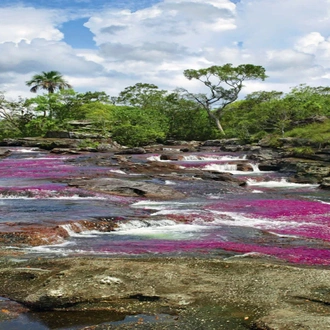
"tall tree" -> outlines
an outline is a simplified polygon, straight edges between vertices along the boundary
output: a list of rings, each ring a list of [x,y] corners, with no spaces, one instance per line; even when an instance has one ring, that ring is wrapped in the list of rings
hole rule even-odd
[[[230,104],[237,100],[239,94],[243,86],[243,82],[247,80],[263,80],[267,77],[263,67],[250,64],[246,64],[233,67],[232,64],[226,64],[222,66],[212,66],[208,68],[198,70],[190,69],[184,71],[184,75],[188,80],[196,79],[203,83],[209,90],[210,94],[196,94],[190,93],[186,90],[182,90],[187,98],[194,100],[202,106],[207,111],[208,115],[215,123],[217,127],[223,135],[225,133],[220,122],[220,117],[224,109]]]
[[[68,88],[72,88],[72,87],[63,77],[58,71],[54,71],[44,72],[44,70],[41,74],[37,74],[33,76],[31,80],[27,81],[26,80],[26,85],[32,88],[29,90],[34,93],[35,93],[40,89],[47,90],[49,94],[53,94],[56,90],[60,90]]]
[[[52,94],[57,90],[61,90],[73,88],[63,77],[58,71],[51,71],[47,72],[43,71],[41,74],[37,74],[33,76],[31,80],[25,82],[27,86],[31,87],[30,91],[34,93],[41,89],[48,91],[48,97],[50,101]],[[47,107],[44,107],[44,117],[46,117],[46,111],[49,110],[50,116],[52,118],[53,110],[50,102]]]
[[[120,92],[119,96],[116,101],[120,104],[127,105],[144,109],[157,106],[164,100],[164,95],[168,92],[164,90],[160,90],[157,86],[153,84],[143,83],[138,83],[133,86],[125,87],[124,91]]]

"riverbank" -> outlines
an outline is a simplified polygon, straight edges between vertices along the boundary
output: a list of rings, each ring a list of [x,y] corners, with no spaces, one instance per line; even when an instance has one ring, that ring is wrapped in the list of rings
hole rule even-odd
[[[226,260],[217,259],[176,257],[156,258],[152,257],[128,258],[73,257],[69,258],[0,258],[0,292],[7,297],[20,303],[32,310],[42,312],[53,310],[65,312],[74,311],[109,311],[124,315],[172,315],[171,319],[160,320],[152,325],[142,324],[124,324],[115,328],[124,329],[264,329],[328,329],[330,322],[330,271],[326,269],[316,269],[289,265],[251,256],[246,258],[230,258]],[[103,324],[89,329],[113,329],[115,325]]]

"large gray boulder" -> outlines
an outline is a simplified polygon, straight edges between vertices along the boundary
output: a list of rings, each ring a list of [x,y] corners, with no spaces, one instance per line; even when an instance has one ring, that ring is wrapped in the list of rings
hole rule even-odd
[[[164,185],[160,185],[152,183],[140,181],[132,181],[123,179],[109,178],[96,178],[92,179],[88,179],[76,180],[70,182],[68,186],[73,186],[81,188],[92,191],[118,195],[124,196],[137,197],[153,198],[162,199],[173,199],[184,198],[185,196],[183,193],[179,192],[172,188]]]

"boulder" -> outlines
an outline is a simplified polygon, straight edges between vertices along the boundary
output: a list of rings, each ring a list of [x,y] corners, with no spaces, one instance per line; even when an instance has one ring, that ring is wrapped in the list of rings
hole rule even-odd
[[[11,152],[10,150],[6,149],[0,149],[0,157],[4,157],[8,156]]]
[[[47,138],[71,138],[71,133],[67,131],[48,131],[45,135],[44,137]]]
[[[330,177],[325,177],[324,179],[323,177],[321,184],[320,183],[320,188],[325,189],[330,189]]]
[[[246,181],[236,178],[230,173],[227,173],[211,172],[204,171],[199,174],[196,174],[195,177],[203,180],[207,180],[218,181],[234,183],[239,185],[240,186],[244,186],[246,185]]]
[[[239,145],[241,141],[240,139],[236,138],[232,138],[230,139],[225,139],[209,140],[205,141],[202,145],[203,146],[217,146],[217,147],[229,145],[233,146],[234,145]]]
[[[253,172],[254,170],[251,164],[244,162],[240,163],[237,163],[237,170],[240,171],[249,172]]]
[[[144,148],[140,147],[133,147],[135,148],[130,148],[126,149],[116,152],[116,154],[145,154],[146,152],[146,150]]]
[[[176,161],[180,159],[181,158],[182,160],[182,156],[181,156],[177,154],[163,154],[161,155],[160,156],[160,160],[167,160]]]
[[[167,186],[146,182],[140,181],[133,181],[121,179],[111,178],[95,178],[88,180],[74,180],[69,182],[69,186],[79,187],[87,190],[99,192],[124,196],[136,197],[140,197],[162,199],[178,199],[186,197],[183,193],[179,192],[174,189]]]
[[[78,152],[80,151],[64,148],[55,148],[50,151],[51,153],[60,154],[81,154],[81,152]]]

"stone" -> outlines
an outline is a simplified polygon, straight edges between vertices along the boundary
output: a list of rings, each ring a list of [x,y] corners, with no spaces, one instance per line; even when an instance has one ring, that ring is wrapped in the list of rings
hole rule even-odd
[[[243,259],[221,260],[217,258],[173,257],[161,258],[157,257],[139,258],[106,258],[93,256],[89,257],[30,258],[0,259],[0,292],[10,299],[19,302],[32,310],[45,311],[53,310],[64,311],[125,311],[127,315],[138,314],[158,315],[166,313],[177,316],[175,324],[169,325],[159,320],[154,327],[142,327],[138,329],[227,329],[236,317],[237,329],[272,330],[324,330],[329,328],[330,318],[328,310],[329,296],[319,296],[329,285],[329,270],[292,266],[284,264],[271,264],[265,260]],[[100,324],[92,329],[113,329],[109,324]]]
[[[8,149],[4,149],[0,148],[0,157],[5,157],[11,154],[11,151]]]
[[[325,177],[324,179],[323,177],[321,184],[320,183],[320,188],[325,189],[330,189],[330,177]]]
[[[125,196],[140,197],[162,199],[176,199],[185,198],[184,194],[175,190],[175,189],[163,185],[159,185],[152,183],[140,181],[133,181],[121,179],[111,178],[94,178],[96,179],[84,180],[74,180],[69,182],[69,186],[77,187],[92,191]]]
[[[136,147],[134,148],[130,148],[126,149],[116,152],[116,154],[145,154],[146,152],[146,150],[144,148],[140,147]]]
[[[199,174],[196,174],[195,177],[198,178],[205,180],[219,181],[228,182],[232,183],[237,184],[240,186],[244,186],[246,185],[246,181],[236,178],[232,175],[233,174],[228,173],[210,172],[204,171]]]
[[[46,132],[46,133],[44,137],[47,138],[71,138],[71,133],[67,131],[50,131]]]

